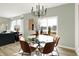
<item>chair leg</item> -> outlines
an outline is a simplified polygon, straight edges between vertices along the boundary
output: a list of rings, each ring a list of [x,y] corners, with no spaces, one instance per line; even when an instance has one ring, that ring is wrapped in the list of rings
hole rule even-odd
[[[20,49],[17,51],[20,52],[22,50]]]
[[[22,55],[23,57],[23,52]]]
[[[21,50],[21,46],[18,51],[19,53]]]
[[[57,47],[56,50],[59,57],[59,53],[57,49]]]
[[[43,53],[42,56],[45,56]]]
[[[52,56],[59,56],[59,53],[57,48],[55,47],[54,51],[52,52]],[[57,54],[58,55],[54,55],[53,52],[56,52]]]

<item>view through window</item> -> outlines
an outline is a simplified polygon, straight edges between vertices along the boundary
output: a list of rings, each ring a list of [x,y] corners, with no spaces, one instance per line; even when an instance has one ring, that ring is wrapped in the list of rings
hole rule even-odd
[[[15,31],[15,27],[17,24],[20,30],[18,31],[23,33],[23,20],[19,19],[17,20],[13,20],[11,23],[11,29],[10,27],[11,31]]]
[[[47,33],[49,26],[51,29],[51,31],[53,31],[57,32],[58,22],[57,24],[58,20],[57,16],[54,17],[52,17],[40,18],[38,21],[39,27],[43,29],[43,31],[46,31]]]

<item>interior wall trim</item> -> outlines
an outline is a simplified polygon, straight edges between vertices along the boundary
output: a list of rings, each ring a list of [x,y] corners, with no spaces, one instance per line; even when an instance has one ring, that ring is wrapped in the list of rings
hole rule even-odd
[[[74,50],[76,51],[76,52],[79,57],[79,48]]]
[[[57,46],[59,47],[71,50],[76,52],[77,56],[79,56],[79,48],[77,49],[70,47],[62,45]]]
[[[60,47],[71,50],[75,51],[75,48],[70,47],[62,45],[58,45],[58,47]]]

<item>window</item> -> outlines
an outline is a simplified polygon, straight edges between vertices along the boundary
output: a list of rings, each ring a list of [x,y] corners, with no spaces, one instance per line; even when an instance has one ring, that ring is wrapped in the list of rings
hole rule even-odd
[[[20,29],[20,31],[18,31],[23,33],[23,20],[19,19],[17,20],[13,20],[11,23],[11,29],[10,27],[11,31],[15,31],[15,29],[14,29],[16,25],[18,25]]]
[[[43,31],[48,31],[48,27],[51,27],[51,31],[57,31],[57,21],[58,19],[56,15],[55,17],[53,17],[41,18],[38,20],[38,23],[41,29],[42,27]]]

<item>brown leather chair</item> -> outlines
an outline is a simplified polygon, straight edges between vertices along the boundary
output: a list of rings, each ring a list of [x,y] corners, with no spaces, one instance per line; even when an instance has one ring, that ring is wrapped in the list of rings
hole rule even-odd
[[[43,55],[46,54],[52,53],[54,49],[55,42],[48,42],[50,43],[46,43],[44,47],[45,48],[38,48],[39,50]]]
[[[55,44],[55,48],[57,46],[60,38],[58,35],[56,38]]]
[[[29,55],[31,55],[31,53],[37,48],[29,46],[29,44],[27,42],[23,41],[20,40],[21,49],[23,50],[22,56],[23,54],[24,56],[24,52],[25,53]]]
[[[55,47],[54,49],[57,53],[59,57],[59,53],[57,48],[60,38],[58,35],[57,38],[56,36],[54,43],[55,41],[55,46],[53,47]]]

